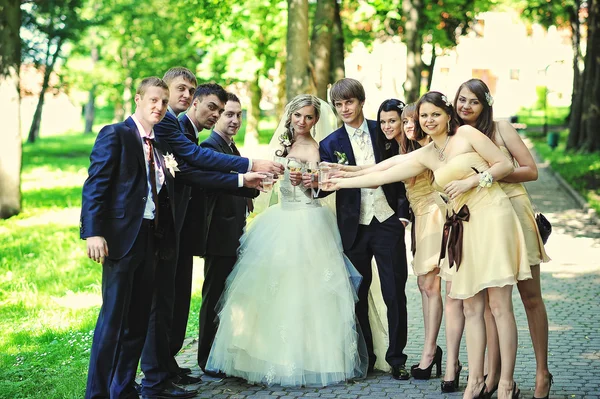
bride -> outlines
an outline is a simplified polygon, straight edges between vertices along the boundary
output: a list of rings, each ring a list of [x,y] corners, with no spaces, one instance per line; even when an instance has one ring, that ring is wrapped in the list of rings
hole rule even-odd
[[[223,372],[229,376],[241,377],[251,383],[288,386],[323,386],[365,376],[367,367],[366,348],[356,324],[354,311],[357,291],[361,277],[343,253],[340,235],[333,212],[314,198],[310,189],[292,185],[290,170],[302,168],[309,162],[319,162],[318,140],[334,130],[335,117],[329,105],[313,96],[304,94],[294,98],[286,107],[285,115],[273,137],[272,144],[281,143],[275,155],[283,157],[288,166],[279,185],[279,203],[266,209],[253,220],[240,240],[237,263],[227,281],[225,290],[218,308],[219,325],[208,360],[207,369]],[[273,203],[268,197],[265,202]]]

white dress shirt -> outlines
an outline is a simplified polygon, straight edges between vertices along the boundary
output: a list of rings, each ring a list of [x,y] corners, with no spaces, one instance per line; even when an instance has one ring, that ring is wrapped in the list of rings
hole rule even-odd
[[[149,162],[148,164],[149,147],[143,138],[147,137],[154,140],[154,131],[146,132],[141,124],[133,114],[132,118],[136,125],[139,134],[142,139],[142,142],[146,167],[147,181],[148,190],[147,199],[144,212],[144,219],[154,219],[156,205],[154,203],[152,196],[152,191],[149,176]],[[158,194],[160,191],[165,181],[165,176],[164,171],[160,163],[160,161],[155,148],[154,152],[156,185]]]
[[[381,223],[393,216],[395,212],[389,205],[381,186],[375,189],[361,188],[361,198],[359,223],[363,225],[369,225],[374,217]],[[357,129],[345,124],[350,140],[353,152],[358,166],[369,165],[375,165],[375,160],[373,146],[366,119],[363,119],[361,126]]]

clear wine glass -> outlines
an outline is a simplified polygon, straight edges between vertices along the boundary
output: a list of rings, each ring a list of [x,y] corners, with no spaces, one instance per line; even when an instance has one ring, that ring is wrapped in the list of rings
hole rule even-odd
[[[313,182],[318,181],[318,174],[319,166],[318,162],[311,161],[307,161],[305,165],[305,172],[309,174],[311,178],[311,188],[310,186],[312,197],[316,198],[318,194],[316,195],[312,185]]]
[[[287,165],[290,172],[301,172],[302,170],[302,164],[295,158],[288,158],[287,157],[288,161]],[[297,186],[293,185],[293,196],[292,201],[295,202],[299,202],[296,197],[296,187]]]

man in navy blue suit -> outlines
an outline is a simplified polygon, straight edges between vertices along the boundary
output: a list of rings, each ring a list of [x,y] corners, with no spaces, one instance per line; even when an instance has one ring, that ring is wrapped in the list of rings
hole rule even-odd
[[[376,360],[373,350],[372,335],[368,317],[368,292],[372,279],[371,263],[374,256],[379,272],[383,297],[386,304],[389,329],[389,345],[386,355],[386,360],[392,368],[392,376],[396,379],[409,379],[409,374],[405,367],[407,356],[403,353],[407,339],[407,313],[405,287],[407,276],[407,264],[404,237],[405,226],[408,221],[408,204],[403,183],[399,182],[382,186],[376,189],[355,189],[339,190],[336,195],[337,220],[345,253],[363,277],[359,291],[356,312],[367,346],[369,357],[369,368],[372,370]],[[366,119],[363,114],[363,107],[365,100],[364,88],[357,80],[345,78],[338,81],[332,86],[330,94],[333,105],[344,123],[342,127],[331,134],[320,143],[320,154],[323,161],[335,163],[347,161],[350,165],[368,165],[380,162],[382,156],[375,145],[376,122]]]
[[[175,230],[174,177],[176,160],[172,156],[172,150],[167,144],[155,139],[153,127],[164,117],[169,99],[168,87],[160,78],[153,77],[142,80],[135,97],[136,112],[124,122],[106,126],[99,133],[90,156],[89,175],[83,186],[80,237],[86,240],[88,257],[103,265],[102,280],[102,304],[96,326],[92,345],[85,398],[138,398],[133,381],[147,333],[155,285],[157,259],[171,256],[176,238]],[[177,178],[192,184],[235,189],[238,184],[238,175],[199,171],[179,162]],[[243,177],[246,185],[256,187],[260,179],[260,174],[250,173]],[[174,394],[190,396],[190,392],[174,387]]]

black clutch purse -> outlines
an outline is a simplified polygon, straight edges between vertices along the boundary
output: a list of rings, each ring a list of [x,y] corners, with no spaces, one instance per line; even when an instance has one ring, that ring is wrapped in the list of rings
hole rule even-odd
[[[538,213],[535,217],[536,223],[542,240],[545,245],[552,231],[552,225],[542,213]]]

